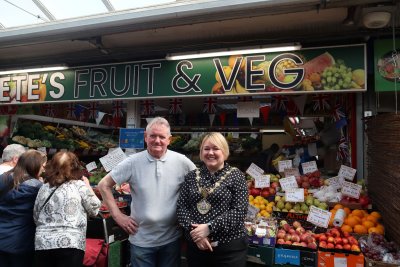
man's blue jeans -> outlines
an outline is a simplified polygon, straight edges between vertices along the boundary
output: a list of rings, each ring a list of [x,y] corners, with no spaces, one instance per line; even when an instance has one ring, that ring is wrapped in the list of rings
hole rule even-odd
[[[134,267],[179,267],[181,262],[180,254],[181,250],[180,239],[177,240],[162,246],[150,247],[139,247],[132,244],[130,249],[131,257],[131,266]]]

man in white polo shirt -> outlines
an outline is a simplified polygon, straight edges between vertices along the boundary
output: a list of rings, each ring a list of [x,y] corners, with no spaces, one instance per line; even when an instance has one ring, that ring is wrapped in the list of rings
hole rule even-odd
[[[180,265],[180,239],[181,233],[178,227],[176,212],[176,205],[180,187],[184,180],[185,174],[197,167],[186,156],[167,149],[170,142],[170,125],[164,118],[156,117],[147,125],[145,133],[145,141],[147,145],[147,150],[132,155],[123,161],[101,180],[98,186],[104,201],[117,224],[130,234],[129,239],[131,246],[131,267],[175,267]],[[130,186],[132,199],[130,216],[123,214],[116,205],[111,190],[113,185],[128,182]]]

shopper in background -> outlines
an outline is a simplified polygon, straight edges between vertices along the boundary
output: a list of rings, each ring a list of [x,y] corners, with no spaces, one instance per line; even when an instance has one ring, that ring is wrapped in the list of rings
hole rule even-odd
[[[184,180],[185,174],[194,169],[195,165],[185,156],[176,152],[166,149],[170,142],[170,126],[167,120],[157,116],[147,125],[144,138],[147,145],[147,150],[132,155],[123,161],[100,181],[98,186],[104,201],[109,208],[113,219],[130,235],[129,240],[131,244],[131,267],[173,267],[180,266],[180,240],[181,232],[179,231],[176,214],[176,205],[179,189]],[[128,182],[130,186],[132,199],[130,216],[121,213],[115,202],[111,191],[113,185]]]
[[[188,242],[187,253],[188,267],[200,267],[207,266],[214,267],[227,266],[246,267],[247,243],[244,225],[245,217],[247,213],[248,199],[248,192],[244,173],[225,162],[229,155],[229,148],[226,140],[221,133],[209,133],[203,138],[200,149],[200,159],[203,163],[201,167],[187,174],[184,183],[181,188],[177,208],[177,212],[179,223],[184,229],[185,237]]]
[[[0,266],[5,267],[28,267],[32,266],[34,253],[34,245],[35,225],[33,219],[33,209],[36,197],[42,184],[39,178],[44,169],[47,160],[46,155],[41,152],[34,150],[29,150],[20,155],[17,163],[14,168],[0,175]]]
[[[270,147],[262,151],[259,155],[255,163],[255,164],[263,169],[265,173],[270,174],[274,174],[278,173],[276,169],[273,165],[272,162],[274,158],[275,154],[276,155],[280,148],[278,144],[274,143],[270,145]]]
[[[1,174],[13,168],[17,163],[19,156],[26,151],[25,147],[19,144],[10,144],[4,148],[2,155],[2,162],[0,165],[0,174]]]
[[[86,242],[87,216],[97,216],[101,203],[93,191],[87,178],[82,175],[83,171],[76,155],[71,152],[57,152],[47,164],[45,170],[45,176],[47,183],[42,186],[38,193],[34,207],[34,212],[33,217],[36,223],[35,246],[35,264],[39,267],[57,267],[82,266]]]

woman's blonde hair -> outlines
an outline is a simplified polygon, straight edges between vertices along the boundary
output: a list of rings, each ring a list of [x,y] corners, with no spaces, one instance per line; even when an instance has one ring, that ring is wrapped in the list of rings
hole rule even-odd
[[[200,160],[203,160],[203,156],[202,154],[205,142],[208,141],[209,141],[220,149],[221,149],[222,152],[224,156],[224,161],[225,159],[226,161],[229,156],[229,146],[225,138],[221,133],[217,132],[212,132],[207,134],[203,137],[203,139],[200,148]]]

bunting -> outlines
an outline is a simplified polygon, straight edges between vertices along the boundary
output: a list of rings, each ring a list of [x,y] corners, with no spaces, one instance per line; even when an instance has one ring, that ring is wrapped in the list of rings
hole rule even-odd
[[[312,100],[314,103],[313,109],[314,111],[319,110],[326,110],[330,109],[329,100],[329,95],[325,94],[319,94],[312,97]]]
[[[169,100],[169,113],[172,114],[178,114],[182,113],[182,99],[178,98],[174,98],[174,99]]]
[[[286,96],[278,95],[277,95],[272,97],[272,104],[271,106],[273,110],[277,111],[281,110],[285,110],[286,112],[286,107],[288,102],[288,98]]]
[[[214,114],[216,112],[216,108],[217,100],[213,98],[209,97],[204,101],[203,112],[203,113]]]
[[[349,148],[345,137],[342,133],[341,139],[340,137],[337,153],[337,160],[341,160],[346,162],[348,160],[349,156]]]
[[[339,103],[337,104],[336,104],[332,111],[332,115],[334,119],[334,121],[339,121],[344,118],[346,117],[342,107]]]
[[[71,103],[69,104],[68,104],[66,109],[67,111],[67,119],[76,119],[75,112],[74,113],[75,109],[75,105]]]
[[[47,104],[43,105],[43,108],[45,116],[50,117],[55,117],[55,109],[53,104]]]
[[[3,115],[13,115],[17,113],[18,107],[19,106],[13,105],[3,105],[1,106],[0,107],[0,114]]]
[[[112,105],[113,107],[113,118],[121,118],[125,115],[123,113],[124,109],[122,103],[122,101],[113,101]]]
[[[83,121],[85,119],[84,108],[82,105],[77,104],[75,105],[74,106],[74,112],[75,118],[81,121]]]
[[[141,115],[150,115],[155,113],[154,104],[154,100],[143,100],[145,101],[141,101]]]
[[[93,119],[95,120],[98,116],[98,104],[96,102],[92,102],[91,104],[90,102],[89,109],[89,119]]]

